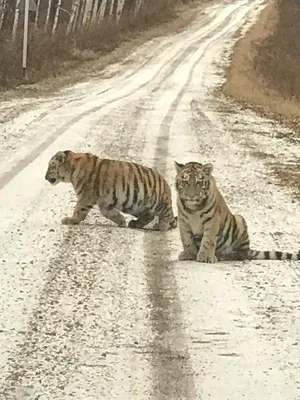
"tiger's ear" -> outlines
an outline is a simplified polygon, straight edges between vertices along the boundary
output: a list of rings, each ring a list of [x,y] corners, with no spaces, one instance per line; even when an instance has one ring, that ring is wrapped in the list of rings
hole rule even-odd
[[[206,163],[208,164],[203,165],[202,169],[205,174],[209,176],[213,170],[213,165],[210,163]]]
[[[70,152],[71,151],[67,150],[65,151],[61,151],[57,152],[56,157],[59,162],[63,162],[65,161],[67,157]]]
[[[181,164],[175,161],[174,162],[177,173],[180,173],[182,169],[184,166],[184,164]]]

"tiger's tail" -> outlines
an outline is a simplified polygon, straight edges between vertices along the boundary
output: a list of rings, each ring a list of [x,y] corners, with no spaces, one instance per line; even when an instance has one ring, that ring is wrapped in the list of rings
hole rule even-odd
[[[247,254],[247,258],[250,260],[293,260],[295,261],[300,260],[300,251],[297,253],[292,253],[277,251],[258,251],[250,249]]]

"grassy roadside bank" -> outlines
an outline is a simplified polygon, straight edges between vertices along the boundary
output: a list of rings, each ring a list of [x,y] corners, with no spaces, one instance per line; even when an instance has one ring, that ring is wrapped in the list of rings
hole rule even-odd
[[[246,36],[238,41],[235,46],[230,65],[226,73],[226,81],[222,88],[224,94],[244,105],[253,109],[262,115],[267,116],[300,130],[300,76],[299,72],[300,58],[300,44],[299,40],[300,34],[300,3],[296,0],[278,0],[271,2],[263,9],[256,24],[247,32]]]
[[[139,46],[147,41],[165,34],[170,34],[178,32],[183,29],[198,15],[201,8],[213,2],[212,0],[165,0],[170,7],[159,7],[159,11],[146,12],[135,23],[128,25],[125,20],[118,27],[114,26],[108,21],[103,25],[100,37],[98,31],[90,32],[88,37],[82,37],[77,38],[75,47],[66,41],[57,37],[52,39],[48,36],[43,36],[43,40],[37,36],[31,38],[31,49],[29,49],[29,85],[21,86],[25,83],[21,76],[21,53],[19,48],[19,55],[7,47],[6,51],[0,44],[0,100],[7,100],[16,97],[33,97],[50,94],[64,87],[99,75],[109,65],[123,60]]]

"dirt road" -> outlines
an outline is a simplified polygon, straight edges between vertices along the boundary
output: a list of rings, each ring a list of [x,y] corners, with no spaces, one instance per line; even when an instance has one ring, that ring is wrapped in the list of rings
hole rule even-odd
[[[287,190],[277,186],[262,157],[258,158],[255,149],[275,159],[299,157],[300,150],[278,134],[281,130],[269,122],[239,110],[217,96],[213,90],[222,82],[224,70],[236,31],[247,21],[252,21],[264,2],[243,0],[223,2],[208,9],[188,29],[177,35],[157,39],[141,48],[122,66],[111,66],[107,78],[76,85],[52,99],[40,99],[18,115],[1,125],[0,202],[0,400],[43,400],[155,399],[220,400],[300,400],[299,360],[300,356],[300,270],[297,262],[235,262],[212,265],[176,261],[181,245],[178,230],[166,233],[144,232],[115,227],[94,209],[81,226],[61,226],[60,219],[71,213],[75,200],[72,187],[62,184],[53,188],[44,179],[48,159],[58,150],[67,149],[94,152],[108,157],[138,161],[158,169],[172,185],[174,195],[174,159],[180,162],[191,160],[214,163],[217,181],[233,211],[241,213],[247,218],[254,248],[267,250],[277,248],[296,251],[300,248],[300,210]],[[4,112],[23,106],[24,101],[0,106]]]

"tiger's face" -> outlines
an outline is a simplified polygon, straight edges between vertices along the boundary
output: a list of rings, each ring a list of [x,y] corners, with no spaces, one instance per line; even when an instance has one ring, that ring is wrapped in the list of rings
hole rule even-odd
[[[45,177],[46,180],[52,185],[56,185],[60,182],[71,182],[71,169],[68,160],[68,153],[71,151],[59,151],[50,159]]]
[[[186,201],[193,202],[200,204],[201,203],[208,198],[210,186],[210,182],[212,178],[211,174],[213,167],[211,163],[203,165],[200,163],[195,162],[191,162],[184,164],[180,164],[175,161],[175,166],[177,171],[176,182],[176,187],[179,197]]]

